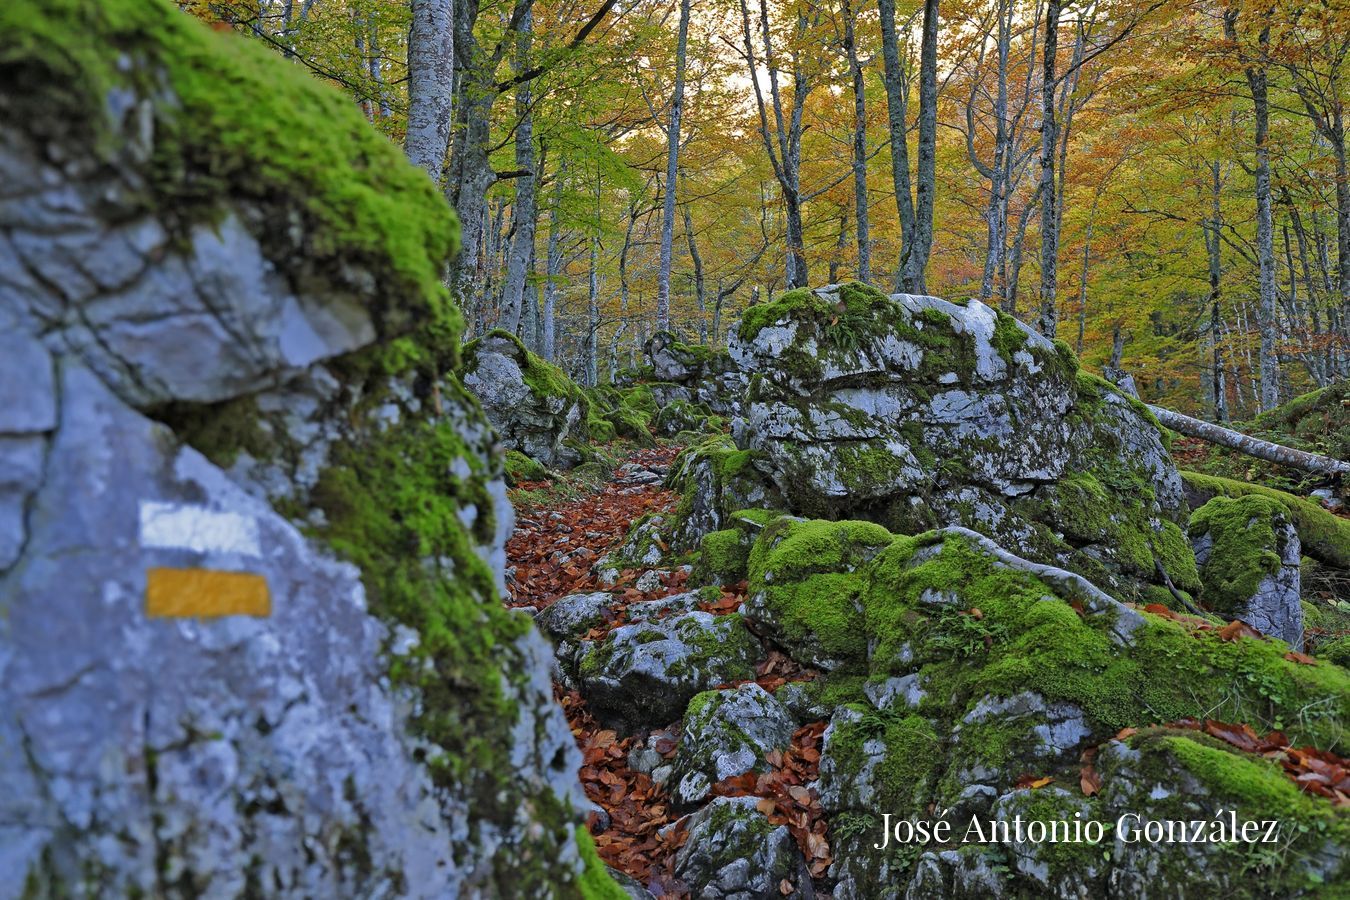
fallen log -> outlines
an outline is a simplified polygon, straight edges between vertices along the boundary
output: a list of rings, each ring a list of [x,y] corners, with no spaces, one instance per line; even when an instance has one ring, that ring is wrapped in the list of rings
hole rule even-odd
[[[1325,456],[1295,449],[1260,439],[1154,405],[1146,404],[1164,426],[1185,435],[1207,441],[1265,461],[1323,476],[1334,477],[1350,474],[1350,463]]]

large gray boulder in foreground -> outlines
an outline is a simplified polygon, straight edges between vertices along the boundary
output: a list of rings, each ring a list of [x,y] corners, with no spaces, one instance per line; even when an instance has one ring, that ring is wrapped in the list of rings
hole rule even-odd
[[[955,523],[979,531],[1025,557],[1078,571],[1115,594],[1131,597],[1162,588],[1164,571],[1175,587],[1194,592],[1199,585],[1183,526],[1187,515],[1181,479],[1164,445],[1161,430],[1144,407],[1106,383],[1079,370],[1072,352],[1039,336],[1013,318],[974,300],[957,304],[932,297],[884,294],[855,283],[788,292],[747,310],[730,343],[731,354],[752,378],[742,423],[733,432],[738,448],[754,452],[753,466],[786,498],[788,510],[801,515],[872,520],[904,534]]]
[[[512,526],[491,433],[476,404],[444,375],[457,358],[458,316],[439,280],[456,238],[455,220],[428,180],[365,123],[349,101],[261,48],[208,30],[163,2],[40,4],[23,0],[0,7],[0,335],[0,859],[0,896],[378,896],[577,895],[587,865],[598,866],[578,813],[577,749],[548,683],[548,647],[531,626],[500,606],[502,542]]]

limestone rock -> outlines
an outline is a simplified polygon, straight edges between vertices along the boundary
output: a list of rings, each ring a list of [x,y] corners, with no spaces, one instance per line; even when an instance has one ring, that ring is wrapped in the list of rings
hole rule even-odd
[[[687,823],[688,839],[676,855],[675,873],[699,900],[769,900],[774,897],[811,898],[815,896],[802,856],[786,826],[773,826],[756,807],[757,799],[753,797],[717,797],[690,817]],[[787,894],[780,893],[780,884],[785,880],[794,887]]]
[[[458,234],[453,214],[426,179],[343,98],[260,47],[212,33],[165,2],[74,2],[0,7],[8,43],[0,89],[0,621],[0,896],[476,896],[577,888],[584,870],[577,747],[550,690],[547,645],[528,622],[501,607],[503,544],[512,519],[490,430],[478,406],[447,377],[457,352],[459,316],[439,279]],[[444,674],[453,670],[463,689],[447,692]]]
[[[1190,534],[1204,589],[1203,600],[1219,614],[1244,621],[1262,633],[1287,641],[1296,651],[1303,648],[1303,611],[1300,599],[1301,543],[1287,509],[1279,501],[1258,495],[1235,498],[1215,497],[1195,512],[1190,521]]]
[[[692,611],[653,621],[642,621],[616,628],[599,645],[585,644],[578,655],[578,675],[582,691],[596,715],[611,726],[629,733],[643,725],[662,725],[679,718],[694,695],[726,682],[753,678],[753,664],[760,648],[736,614],[718,617],[703,611]]]
[[[730,353],[752,378],[741,426],[732,429],[738,449],[754,452],[754,466],[785,498],[787,511],[815,517],[869,519],[906,534],[955,523],[986,534],[1020,556],[1080,572],[1125,600],[1137,597],[1156,581],[1159,562],[1176,585],[1191,591],[1199,587],[1181,525],[1186,520],[1181,480],[1162,442],[1161,431],[1144,408],[1105,382],[1079,371],[1071,352],[977,301],[958,304],[926,296],[885,295],[857,283],[786,292],[770,303],[751,307],[730,340]]]
[[[767,771],[766,755],[772,751],[788,749],[796,725],[786,709],[758,684],[750,683],[733,689],[698,694],[690,703],[685,714],[682,734],[674,762],[674,771],[670,780],[672,796],[678,805],[689,805],[703,800],[717,782],[752,771]]]
[[[658,383],[651,386],[659,404],[665,407],[681,401],[700,405],[721,416],[738,415],[742,410],[741,399],[748,385],[748,379],[728,352],[702,345],[685,344],[670,332],[660,331],[650,337],[643,349]]]
[[[728,435],[716,435],[685,449],[676,459],[665,481],[665,488],[681,493],[682,498],[672,530],[671,540],[676,549],[685,550],[696,548],[706,535],[730,527],[732,514],[743,509],[780,509],[786,505],[779,490],[756,466],[754,452],[738,449]]]
[[[522,452],[547,467],[568,468],[580,461],[582,453],[568,441],[585,441],[589,402],[582,391],[559,369],[527,350],[517,337],[503,331],[495,330],[464,347],[463,383],[478,399],[505,447]]]

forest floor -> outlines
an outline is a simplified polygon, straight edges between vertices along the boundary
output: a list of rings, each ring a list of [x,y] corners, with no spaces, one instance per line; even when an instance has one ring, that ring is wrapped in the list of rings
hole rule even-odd
[[[511,491],[517,514],[516,529],[507,544],[509,607],[543,610],[564,596],[604,590],[616,598],[611,617],[581,638],[601,642],[610,631],[627,623],[628,605],[688,592],[689,567],[623,568],[614,584],[601,584],[595,563],[622,545],[633,523],[647,514],[671,514],[680,498],[661,485],[681,447],[660,446],[633,450],[616,466],[610,479],[598,485],[570,482],[524,482]],[[665,788],[628,764],[633,750],[647,745],[669,760],[675,756],[680,737],[680,722],[623,736],[597,722],[580,693],[554,685],[584,759],[579,775],[587,796],[599,809],[587,821],[603,861],[631,877],[663,900],[687,899],[690,889],[676,877],[676,856],[687,838],[681,812],[675,809]],[[826,819],[814,788],[826,720],[799,727],[787,752],[770,755],[771,772],[731,778],[713,786],[712,796],[756,796],[770,822],[787,826],[804,854],[819,896],[832,858]],[[1293,748],[1279,731],[1263,736],[1247,725],[1182,719],[1168,726],[1203,731],[1244,750],[1280,759],[1289,777],[1338,803],[1350,802],[1332,786],[1343,783],[1350,766],[1342,757],[1308,748]],[[756,682],[771,692],[789,681],[811,680],[818,675],[770,647],[756,667]],[[746,583],[703,590],[699,608],[717,616],[736,612],[745,598]],[[1214,630],[1215,624],[1152,605],[1147,608],[1197,630]],[[1262,636],[1241,622],[1219,628],[1223,640]],[[1082,774],[1085,793],[1095,793],[1098,778],[1091,757],[1085,755]],[[1313,658],[1292,651],[1285,658],[1312,665]],[[1037,788],[1051,779],[1026,776],[1027,785]],[[785,879],[779,891],[789,895],[795,887]]]
[[[513,495],[517,508],[517,527],[507,546],[510,607],[543,609],[566,595],[601,590],[612,592],[617,600],[615,616],[583,637],[599,641],[611,630],[625,624],[627,605],[686,592],[689,568],[621,569],[617,583],[602,587],[593,569],[596,560],[620,546],[634,521],[649,513],[671,513],[679,497],[660,486],[680,447],[660,447],[633,451],[600,489],[574,497],[543,482],[520,483]],[[608,865],[634,878],[662,900],[689,897],[689,890],[675,875],[675,855],[687,837],[665,789],[628,765],[631,751],[642,744],[652,744],[666,758],[674,757],[679,738],[678,724],[623,737],[595,720],[580,693],[554,686],[585,760],[579,774],[587,795],[604,813],[592,813],[589,824],[600,855]],[[811,875],[821,878],[831,862],[824,815],[815,792],[806,786],[816,779],[825,720],[799,728],[788,751],[771,757],[774,771],[757,776],[753,773],[715,785],[714,795],[761,797],[760,807],[773,823],[787,825],[811,864]],[[816,677],[773,649],[756,665],[756,682],[771,692],[787,681]],[[717,616],[735,612],[744,600],[744,582],[715,592],[708,590],[700,608]],[[636,585],[648,571],[656,571],[660,586],[641,591]],[[781,885],[784,894],[792,893],[791,883]]]

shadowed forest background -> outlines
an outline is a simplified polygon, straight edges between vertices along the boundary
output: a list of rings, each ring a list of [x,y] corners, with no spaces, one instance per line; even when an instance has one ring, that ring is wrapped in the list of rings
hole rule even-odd
[[[692,342],[718,344],[744,308],[786,288],[855,279],[906,292],[981,299],[1070,344],[1090,367],[1117,367],[1134,375],[1145,400],[1213,419],[1241,419],[1347,375],[1350,298],[1350,211],[1345,136],[1350,10],[1338,3],[1106,0],[1102,2],[779,0],[689,2],[398,0],[193,0],[179,5],[215,25],[248,34],[346,90],[374,124],[436,176],[461,216],[463,250],[453,274],[472,335],[503,326],[587,385],[640,362],[642,342],[666,324]]]

